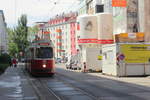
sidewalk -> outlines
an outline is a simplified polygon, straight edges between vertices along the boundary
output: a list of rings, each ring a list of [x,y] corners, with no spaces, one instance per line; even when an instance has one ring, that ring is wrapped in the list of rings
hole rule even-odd
[[[115,80],[122,82],[130,83],[134,84],[139,85],[150,87],[150,76],[146,77],[118,77],[112,76],[104,75],[101,73],[84,73],[90,75],[104,78],[108,79]],[[66,69],[65,64],[58,64],[56,65],[58,69],[59,68],[70,71],[79,73],[83,73],[81,71],[77,71],[68,69]]]
[[[3,100],[38,100],[31,86],[28,81],[23,74],[23,73],[20,66],[16,67],[18,68],[10,67],[5,71],[5,73],[0,76],[0,99]]]

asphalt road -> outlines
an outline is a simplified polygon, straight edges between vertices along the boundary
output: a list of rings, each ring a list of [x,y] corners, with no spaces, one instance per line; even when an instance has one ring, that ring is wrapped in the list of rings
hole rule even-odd
[[[21,95],[21,97],[12,97],[13,99],[11,100],[150,100],[150,86],[139,85],[127,82],[123,82],[109,78],[91,75],[91,74],[67,70],[61,64],[56,66],[56,74],[52,77],[34,77],[30,76],[27,72],[24,71],[23,66],[19,66],[19,68],[9,68],[5,74],[4,75],[11,79],[11,77],[16,77],[16,76],[20,78],[14,78],[16,79],[11,82],[14,82],[14,86],[12,89],[16,88],[16,86],[21,89],[19,93],[18,91],[17,94]],[[6,94],[3,92],[3,95],[9,94],[8,93],[12,95],[11,91],[9,92],[6,91]],[[7,90],[9,90],[5,87],[5,88],[2,87],[3,91]],[[12,84],[13,83],[9,83],[6,85],[11,86]],[[5,77],[1,76],[1,80]],[[15,82],[19,82],[18,86]],[[8,99],[3,99],[5,98],[4,96],[2,100],[6,100]],[[1,83],[1,86],[6,86],[4,85],[6,84],[2,85]],[[138,77],[137,80],[139,79]],[[9,89],[10,91],[10,86]]]
[[[146,86],[138,85],[126,82],[123,82],[115,80],[102,77],[95,76],[91,75],[90,74],[67,70],[60,65],[57,65],[56,70],[56,75],[53,77],[41,77],[35,78],[31,77],[33,81],[32,80],[33,85],[37,87],[36,91],[40,91],[39,92],[41,99],[42,100],[150,100],[150,86]]]
[[[125,82],[123,82],[106,78],[102,77],[93,76],[85,73],[69,71],[70,70],[66,70],[63,68],[61,68],[61,65],[56,65],[58,66],[56,71],[57,73],[55,77],[64,82],[70,85],[70,86],[77,87],[75,88],[79,89],[84,92],[91,97],[93,98],[91,99],[102,100],[150,100],[150,84],[149,86],[145,86],[133,84]]]

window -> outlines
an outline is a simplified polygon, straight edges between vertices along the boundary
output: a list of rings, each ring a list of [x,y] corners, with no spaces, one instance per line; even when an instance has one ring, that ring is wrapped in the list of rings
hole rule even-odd
[[[53,49],[50,47],[39,47],[41,48],[36,48],[36,58],[53,58]]]
[[[30,47],[29,58],[33,59],[34,57],[34,50],[35,49],[31,48]]]

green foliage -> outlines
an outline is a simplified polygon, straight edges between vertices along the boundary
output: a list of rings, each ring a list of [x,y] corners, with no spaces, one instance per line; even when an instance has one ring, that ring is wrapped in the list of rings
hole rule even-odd
[[[9,64],[0,64],[0,74],[4,72],[9,66]]]
[[[12,57],[15,56],[16,52],[17,54],[18,52],[19,51],[16,43],[11,42],[10,44],[9,42],[9,49],[8,47],[9,53]]]
[[[16,43],[14,42],[15,36],[15,30],[13,29],[7,28],[8,36],[9,34],[8,41],[9,39],[8,48],[9,54],[12,56],[16,56],[14,55],[18,53],[18,47]]]
[[[0,74],[6,70],[8,66],[9,67],[11,64],[11,57],[7,54],[1,54],[0,57]]]
[[[0,63],[3,64],[10,64],[11,60],[11,57],[7,54],[1,54],[0,57]]]
[[[32,26],[34,27],[29,27],[28,30],[29,35],[28,33],[28,39],[29,41],[33,41],[35,38],[36,33],[37,34],[39,30],[37,26]]]
[[[27,20],[27,16],[25,15],[23,15],[19,18],[17,27],[13,29],[7,29],[9,36],[9,52],[11,56],[15,56],[15,54],[19,54],[19,52],[24,52],[24,50],[28,45],[29,43],[27,37],[28,39],[28,33]]]
[[[28,39],[27,41],[28,33],[27,20],[27,16],[26,15],[22,15],[18,21],[18,25],[15,30],[15,33],[14,42],[17,44],[19,52],[24,52],[24,50],[28,45]]]

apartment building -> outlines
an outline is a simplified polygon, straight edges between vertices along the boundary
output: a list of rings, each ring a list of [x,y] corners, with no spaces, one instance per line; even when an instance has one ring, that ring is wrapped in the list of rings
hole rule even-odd
[[[104,12],[108,13],[112,13],[113,15],[113,20],[114,24],[113,27],[114,31],[113,33],[115,34],[127,32],[136,32],[136,31],[140,32],[144,32],[144,18],[143,20],[144,14],[144,0],[81,0],[78,11],[79,15],[88,14],[94,14]],[[84,13],[80,13],[83,12],[84,7]],[[119,2],[121,3],[118,3]]]
[[[78,16],[82,15],[87,14],[87,13],[86,0],[81,0],[78,6]]]
[[[48,22],[47,26],[46,27],[46,31],[50,32],[50,38],[54,44],[55,48],[55,56],[56,58],[60,58],[71,57],[71,56],[76,54],[77,51],[76,46],[76,21],[77,15],[76,11],[75,13],[73,12],[71,12],[67,14],[58,15],[54,18],[51,18]]]
[[[6,24],[4,14],[2,10],[0,10],[0,53],[7,53],[8,51],[8,37],[7,39],[8,36],[6,28]]]
[[[122,33],[127,32],[127,33],[138,32],[144,32],[144,18],[143,20],[144,14],[144,0],[122,0],[121,3],[119,0],[104,0],[104,12],[108,12],[113,14],[114,30],[114,34]],[[117,4],[117,2],[120,2],[120,3]]]

